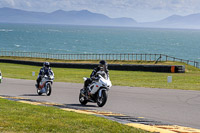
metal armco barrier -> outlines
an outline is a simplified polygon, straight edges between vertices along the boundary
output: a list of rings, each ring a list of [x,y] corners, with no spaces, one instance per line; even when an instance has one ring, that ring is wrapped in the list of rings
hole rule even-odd
[[[108,60],[117,61],[115,60],[122,61],[152,61],[156,63],[162,61],[173,61],[182,62],[191,65],[195,67],[200,68],[200,62],[182,59],[166,55],[162,54],[145,54],[129,53],[121,54],[123,53],[113,54],[59,54],[47,53],[29,52],[11,51],[4,51],[0,50],[0,56],[5,57],[20,57],[39,58],[51,59],[68,60]]]
[[[109,70],[115,70],[132,71],[140,71],[157,72],[174,73],[184,73],[185,71],[185,66],[183,65],[149,65],[145,65],[127,64],[122,64],[124,65],[116,64],[109,64],[108,67]],[[57,63],[51,62],[51,67],[66,68],[73,68],[88,69],[92,69],[97,66],[99,65],[97,64],[92,64],[74,63]],[[18,60],[0,59],[0,62],[7,63],[23,64],[26,65],[43,66],[43,62],[26,61]]]

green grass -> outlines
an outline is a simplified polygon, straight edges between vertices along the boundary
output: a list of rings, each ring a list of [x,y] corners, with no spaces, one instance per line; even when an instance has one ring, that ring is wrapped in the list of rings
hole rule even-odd
[[[98,117],[91,115],[81,114],[73,112],[65,111],[59,109],[54,107],[38,106],[21,103],[16,102],[3,99],[0,98],[0,132],[35,132],[37,133],[42,132],[40,133],[49,132],[61,132],[66,133],[68,132],[73,133],[77,132],[77,133],[81,132],[88,133],[118,133],[122,132],[139,133],[145,132],[145,131],[114,122],[110,120],[108,120],[104,118]]]
[[[146,87],[159,88],[177,89],[192,90],[200,90],[200,69],[187,65],[186,66],[186,73],[159,73],[151,72],[129,71],[118,71],[110,70],[110,78],[112,82],[113,85],[124,86]],[[12,78],[27,79],[35,80],[39,71],[41,67],[35,66],[6,63],[0,63],[0,70],[1,70],[4,77]],[[89,77],[92,70],[88,69],[84,69],[62,68],[52,68],[55,74],[55,81],[63,82],[82,83],[83,83],[83,77]],[[171,83],[167,83],[167,78],[168,76],[172,76],[173,82]],[[36,74],[37,75],[33,76],[32,75],[33,70]]]

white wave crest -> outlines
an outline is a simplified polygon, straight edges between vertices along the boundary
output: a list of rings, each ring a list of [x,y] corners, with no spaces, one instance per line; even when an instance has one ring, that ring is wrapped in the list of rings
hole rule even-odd
[[[14,30],[8,29],[0,29],[0,32],[12,32]]]
[[[20,47],[20,45],[15,44],[16,47]]]
[[[48,31],[55,32],[62,32],[60,30],[50,29],[48,29]]]

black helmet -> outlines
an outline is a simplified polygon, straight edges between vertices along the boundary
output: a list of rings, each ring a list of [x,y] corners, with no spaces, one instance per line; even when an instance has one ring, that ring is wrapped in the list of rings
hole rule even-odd
[[[105,60],[101,60],[99,63],[99,65],[107,65],[107,64]]]
[[[48,62],[44,62],[44,67],[45,67],[49,68],[50,67],[50,63]]]
[[[105,60],[101,60],[99,63],[99,67],[103,67],[104,66],[105,71],[107,68],[107,62]]]

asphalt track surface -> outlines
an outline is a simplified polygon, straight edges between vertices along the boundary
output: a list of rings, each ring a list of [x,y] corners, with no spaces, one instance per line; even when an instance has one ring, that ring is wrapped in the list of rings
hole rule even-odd
[[[104,107],[98,107],[96,103],[89,103],[85,106],[81,106],[78,99],[80,88],[82,88],[83,84],[73,83],[54,82],[51,96],[46,96],[44,93],[42,96],[38,96],[34,85],[36,81],[30,80],[14,79],[4,78],[2,83],[0,85],[0,95],[7,95],[11,96],[22,97],[31,99],[63,104],[70,108],[85,109],[91,110],[105,111],[109,111],[114,113],[118,113],[134,117],[142,117],[156,121],[182,126],[195,128],[200,129],[200,91],[173,90],[171,89],[146,88],[117,86],[112,87],[108,94],[108,100]]]

